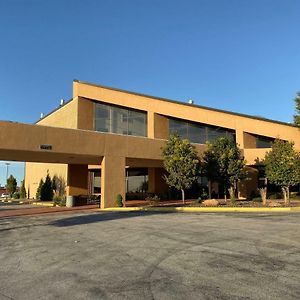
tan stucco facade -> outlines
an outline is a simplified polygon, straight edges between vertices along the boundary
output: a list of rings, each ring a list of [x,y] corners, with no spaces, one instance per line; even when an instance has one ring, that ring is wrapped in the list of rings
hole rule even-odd
[[[73,81],[73,99],[57,109],[33,125],[5,122],[0,122],[0,159],[26,161],[25,181],[26,186],[30,191],[30,195],[34,197],[39,180],[46,175],[47,171],[51,175],[62,175],[67,181],[67,193],[71,195],[87,194],[88,166],[101,166],[101,207],[110,207],[115,205],[116,194],[120,194],[125,198],[125,167],[141,167],[148,168],[149,180],[149,192],[160,192],[166,188],[163,179],[161,149],[169,135],[169,116],[181,119],[225,128],[234,130],[237,143],[242,150],[249,166],[259,164],[269,149],[256,148],[255,135],[294,141],[296,149],[300,150],[300,133],[298,129],[288,124],[239,114],[192,105],[115,89],[82,82]],[[94,109],[97,102],[136,109],[147,113],[147,137],[139,137],[108,133],[94,132]],[[257,175],[254,170],[248,184],[253,190],[257,181]],[[197,151],[202,154],[206,145],[195,144]],[[241,190],[246,195],[246,187],[247,183],[242,183]],[[43,149],[40,145],[51,145],[51,149]]]

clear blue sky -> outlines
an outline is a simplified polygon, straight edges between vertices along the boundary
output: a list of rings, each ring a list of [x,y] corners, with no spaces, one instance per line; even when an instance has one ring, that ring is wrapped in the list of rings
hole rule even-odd
[[[82,80],[183,101],[191,98],[198,104],[290,122],[294,113],[294,96],[300,88],[300,0],[198,0],[194,1],[158,0],[108,0],[80,1],[0,0],[0,90],[0,119],[32,123],[38,119],[41,112],[47,113],[58,105],[60,98],[69,99],[72,95],[72,80],[76,78]],[[3,185],[3,166],[0,162],[0,181]]]

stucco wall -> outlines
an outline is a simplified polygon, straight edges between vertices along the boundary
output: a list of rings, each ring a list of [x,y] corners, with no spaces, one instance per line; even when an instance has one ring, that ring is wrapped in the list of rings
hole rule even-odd
[[[224,112],[216,110],[181,104],[143,95],[139,95],[124,91],[120,91],[82,82],[73,82],[73,96],[76,97],[78,96],[118,105],[125,106],[158,114],[165,116],[180,118],[226,128],[237,130],[237,141],[241,148],[245,148],[244,139],[244,132],[251,133],[274,138],[280,138],[286,140],[294,140],[296,148],[300,150],[300,133],[298,128],[284,124],[274,122],[240,115],[228,112]],[[149,138],[154,138],[150,134]],[[150,118],[150,122],[155,122],[153,121]]]
[[[29,188],[30,196],[36,198],[36,191],[41,178],[45,179],[48,170],[51,177],[55,175],[61,176],[67,180],[67,170],[68,164],[39,163],[27,162],[25,165],[25,185],[28,192]],[[74,99],[64,105],[57,110],[37,122],[38,125],[50,126],[54,127],[71,128],[76,129],[78,126],[78,98],[74,98]]]
[[[57,127],[67,128],[71,128],[75,129],[78,128],[78,99],[76,96],[74,99],[64,105],[64,106],[60,107],[55,111],[49,115],[45,116],[45,117],[37,122],[38,125],[43,125]]]
[[[51,178],[55,175],[60,176],[62,176],[66,181],[67,177],[67,165],[63,164],[40,163],[35,163],[27,162],[25,165],[25,187],[28,194],[28,189],[29,191],[29,196],[32,198],[36,198],[36,193],[40,180],[43,179],[44,181],[48,171]]]

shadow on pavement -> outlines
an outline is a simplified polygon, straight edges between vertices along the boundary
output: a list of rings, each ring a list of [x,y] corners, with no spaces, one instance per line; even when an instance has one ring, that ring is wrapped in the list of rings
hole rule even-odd
[[[89,224],[98,222],[102,222],[120,219],[132,218],[134,217],[145,216],[170,213],[168,212],[121,212],[123,213],[117,212],[112,212],[108,213],[97,213],[86,215],[82,215],[56,220],[49,223],[49,225],[60,227],[65,227],[85,224]]]

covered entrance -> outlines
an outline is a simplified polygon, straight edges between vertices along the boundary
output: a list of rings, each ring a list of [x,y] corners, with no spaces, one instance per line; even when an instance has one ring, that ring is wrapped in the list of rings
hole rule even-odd
[[[93,186],[94,192],[101,192],[101,207],[103,208],[115,206],[116,195],[121,194],[125,198],[127,190],[145,190],[147,183],[149,192],[158,191],[163,188],[162,178],[159,170],[162,166],[161,149],[165,141],[138,137],[117,135],[77,129],[71,129],[0,121],[0,160],[19,161],[29,164],[34,163],[34,167],[26,168],[25,181],[26,188],[30,184],[30,193],[35,195],[34,187],[41,177],[45,177],[47,170],[61,167],[66,174],[67,196],[88,195],[90,187],[89,182],[89,166],[101,166],[101,173],[95,173],[93,178],[94,182]]]

